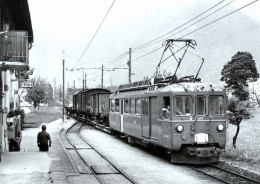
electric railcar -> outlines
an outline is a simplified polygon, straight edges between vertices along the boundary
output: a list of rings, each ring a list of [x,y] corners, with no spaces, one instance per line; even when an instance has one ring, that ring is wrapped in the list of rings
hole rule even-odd
[[[196,82],[185,82],[166,84],[121,85],[117,91],[110,95],[110,100],[109,123],[111,129],[125,135],[130,143],[146,143],[165,148],[171,155],[171,162],[178,163],[188,163],[199,164],[217,162],[219,159],[219,155],[225,147],[226,141],[226,116],[227,96],[224,88],[208,84]]]

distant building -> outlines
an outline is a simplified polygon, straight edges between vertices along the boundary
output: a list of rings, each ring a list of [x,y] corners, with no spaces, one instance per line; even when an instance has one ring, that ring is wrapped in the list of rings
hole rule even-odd
[[[1,71],[0,79],[1,87],[0,104],[0,161],[1,159],[1,153],[18,149],[19,145],[19,141],[21,126],[20,96],[22,91],[19,87],[19,82],[24,79],[28,78],[29,73],[29,51],[32,46],[33,40],[33,33],[29,8],[27,0],[1,0],[0,3],[0,73]]]

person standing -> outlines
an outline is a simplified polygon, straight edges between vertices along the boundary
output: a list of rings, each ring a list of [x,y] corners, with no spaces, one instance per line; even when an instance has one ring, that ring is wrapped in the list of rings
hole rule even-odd
[[[45,125],[42,125],[42,131],[38,133],[37,139],[37,143],[39,148],[39,151],[49,151],[49,147],[51,147],[51,138],[49,134],[48,132],[47,134],[46,127]]]

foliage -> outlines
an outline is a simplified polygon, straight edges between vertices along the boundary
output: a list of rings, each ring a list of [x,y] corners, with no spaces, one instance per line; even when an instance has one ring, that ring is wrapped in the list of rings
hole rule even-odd
[[[49,86],[46,80],[40,77],[35,77],[32,79],[33,87],[28,89],[25,98],[28,101],[34,102],[33,103],[34,108],[39,107],[39,104],[42,103],[46,103],[51,101],[53,97],[52,96],[52,90]]]
[[[251,105],[250,101],[237,101],[234,98],[230,100],[228,107],[228,111],[227,116],[228,114],[228,120],[230,124],[236,125],[240,124],[242,120],[250,119],[252,116],[250,109],[252,109],[252,105]]]
[[[253,82],[251,81],[255,81],[259,78],[259,74],[256,67],[255,62],[251,53],[247,52],[239,52],[233,56],[231,60],[225,65],[224,66],[221,72],[221,81],[225,81],[227,85],[226,87],[230,89],[232,89],[233,93],[239,100],[239,101],[248,100],[249,92],[244,88],[248,86],[248,81]]]

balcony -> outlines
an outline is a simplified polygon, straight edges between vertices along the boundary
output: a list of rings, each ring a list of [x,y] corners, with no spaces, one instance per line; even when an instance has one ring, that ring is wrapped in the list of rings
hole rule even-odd
[[[28,32],[26,31],[9,31],[7,32],[9,33],[0,35],[0,68],[3,70],[28,70],[29,68],[29,49],[28,36]]]

